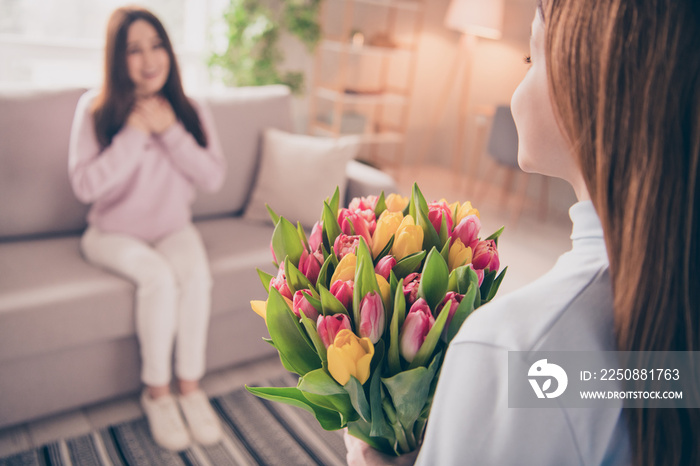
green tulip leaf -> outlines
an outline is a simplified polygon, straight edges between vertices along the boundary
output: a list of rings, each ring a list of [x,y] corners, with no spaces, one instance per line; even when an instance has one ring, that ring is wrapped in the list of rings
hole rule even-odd
[[[381,259],[390,253],[391,249],[392,249],[395,238],[395,235],[392,235],[387,244],[382,250],[374,259],[374,265],[376,266],[380,259]]]
[[[265,204],[265,206],[273,224],[275,225],[279,222],[280,218],[268,204]]]
[[[341,395],[348,396],[346,390],[339,384],[323,369],[318,369],[313,371],[309,372],[299,379],[297,388],[302,391],[319,395]]]
[[[333,248],[334,243],[336,239],[342,232],[337,219],[337,209],[333,210],[328,203],[324,203],[324,205],[322,217],[324,233],[324,244],[330,252]]]
[[[370,407],[368,402],[362,385],[355,377],[351,375],[349,380],[344,387],[350,398],[354,408],[361,418],[367,422],[371,422],[371,414]]]
[[[428,210],[428,204],[418,186],[415,182],[412,187],[411,198],[409,204],[409,213],[416,221],[419,216],[422,210],[427,216]]]
[[[285,218],[281,217],[274,230],[272,237],[272,246],[277,260],[283,263],[288,256],[293,264],[297,265],[304,249],[303,245],[299,238],[296,228]]]
[[[275,288],[271,286],[267,307],[267,325],[270,336],[279,352],[283,362],[290,371],[303,375],[310,371],[322,367],[321,361],[300,323],[281,295]]]
[[[421,414],[428,399],[431,387],[439,366],[440,357],[435,357],[428,367],[419,367],[402,372],[390,378],[382,378],[382,382],[387,389],[396,412],[397,419],[405,429],[410,429]]]
[[[294,387],[252,387],[246,386],[245,388],[251,393],[261,398],[276,402],[280,402],[301,408],[313,414],[324,430],[337,430],[345,426],[341,422],[339,413],[317,405],[309,401],[304,396],[302,392]]]
[[[385,199],[385,195],[384,191],[381,191],[376,203],[374,212],[376,217],[379,218],[379,217],[387,208]]]
[[[448,309],[449,303],[446,303],[440,311],[434,325],[428,333],[423,343],[409,366],[409,370],[421,366],[426,366],[431,359],[435,349],[440,340],[441,335],[444,328],[449,314]]]
[[[483,304],[487,302],[486,298],[488,297],[490,290],[494,282],[496,276],[496,272],[492,271],[484,270],[484,278],[482,284],[480,288],[480,297]]]
[[[401,371],[401,367],[399,345],[399,330],[406,312],[406,306],[405,297],[403,291],[403,279],[401,279],[396,288],[393,312],[391,317],[390,326],[389,349],[387,358],[390,375],[396,374]]]
[[[340,190],[338,186],[337,185],[333,195],[329,200],[327,197],[326,201],[333,213],[334,212],[338,212],[340,205],[339,207],[340,199]]]
[[[337,264],[337,258],[332,254],[328,254],[319,272],[317,280],[317,286],[323,286],[329,288],[331,284],[328,283],[332,275],[333,270]]]
[[[348,311],[347,311],[342,303],[328,290],[324,286],[319,286],[319,291],[321,302],[322,312],[324,316],[332,315],[337,314],[344,314],[349,317]]]
[[[487,302],[494,298],[499,288],[508,268],[507,265],[502,271],[495,279],[493,283],[486,299],[485,302]]]
[[[447,332],[446,343],[449,344],[460,329],[463,323],[466,319],[474,310],[474,300],[477,293],[477,283],[472,283],[456,310],[450,323]]]
[[[371,426],[370,435],[376,437],[385,437],[392,434],[392,430],[386,421],[382,405],[383,398],[382,389],[381,378],[378,370],[375,370],[371,378],[369,394],[370,400]]]
[[[327,352],[326,348],[318,334],[315,323],[302,312],[301,315],[301,322],[316,351],[317,354],[321,360],[323,367],[327,367]]]
[[[275,277],[263,271],[258,268],[256,268],[257,272],[266,292],[269,292],[270,282]]]
[[[453,291],[460,294],[466,294],[467,291],[471,282],[471,276],[470,271],[476,276],[474,271],[468,265],[464,265],[456,268],[450,274],[449,282],[448,287],[448,291]]]
[[[307,237],[301,222],[297,222],[297,230],[299,238],[302,243],[307,251],[310,251],[311,249],[309,245]]]
[[[419,267],[426,255],[426,251],[421,251],[405,257],[398,261],[396,265],[392,270],[398,279],[404,278],[410,274],[416,271]]]
[[[303,391],[302,392],[303,396],[309,401],[314,404],[339,413],[341,417],[341,425],[345,426],[347,423],[355,421],[359,419],[359,416],[353,406],[347,393],[340,395],[320,395]]]
[[[498,245],[498,240],[502,233],[503,233],[505,226],[502,226],[501,228],[485,239],[488,240],[494,240],[495,244]]]
[[[424,197],[417,184],[414,184],[412,191],[411,202],[412,208],[410,209],[410,213],[413,217],[417,225],[421,227],[424,233],[423,244],[423,250],[429,250],[434,247],[441,248],[441,244],[439,235],[435,228],[429,220],[429,210],[428,205]]]
[[[449,261],[449,255],[450,245],[448,240],[447,242],[443,243],[442,249],[440,250],[440,254],[443,258],[443,259],[447,264]],[[444,216],[443,218],[443,226],[444,224]]]
[[[449,276],[449,270],[446,262],[434,247],[428,255],[422,271],[418,292],[418,296],[426,300],[431,309],[436,309],[436,307],[444,298],[448,288]]]
[[[363,298],[369,293],[374,292],[379,293],[379,287],[374,269],[371,253],[365,241],[361,237],[357,250],[357,261],[353,297],[353,318],[356,325],[360,322],[360,305]]]
[[[262,340],[274,347],[276,348],[274,343],[272,339],[267,338],[263,337]]]

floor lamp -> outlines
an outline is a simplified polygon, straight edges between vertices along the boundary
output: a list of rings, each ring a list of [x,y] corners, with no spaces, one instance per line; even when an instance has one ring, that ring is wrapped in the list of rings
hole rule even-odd
[[[502,30],[504,7],[504,0],[452,0],[445,19],[445,24],[448,28],[462,32],[462,36],[457,59],[452,63],[452,68],[447,76],[449,81],[443,86],[443,91],[435,108],[429,128],[430,132],[420,154],[420,162],[424,160],[434,138],[440,117],[444,112],[447,102],[455,87],[456,76],[463,75],[463,79],[459,86],[459,93],[457,131],[452,157],[452,168],[455,173],[461,173],[459,162],[462,155],[464,142],[464,134],[469,106],[469,93],[471,85],[472,69],[471,64],[478,37],[493,39],[500,39],[502,35]]]

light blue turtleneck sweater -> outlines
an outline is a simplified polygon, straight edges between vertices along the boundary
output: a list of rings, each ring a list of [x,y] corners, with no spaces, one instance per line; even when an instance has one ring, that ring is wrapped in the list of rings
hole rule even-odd
[[[625,422],[619,408],[567,408],[530,409],[508,408],[508,351],[615,351],[612,297],[607,255],[600,222],[591,201],[583,201],[571,207],[569,213],[573,222],[572,249],[560,257],[552,270],[528,286],[481,307],[469,317],[449,347],[439,380],[426,433],[417,464],[426,465],[606,465],[630,464]]]

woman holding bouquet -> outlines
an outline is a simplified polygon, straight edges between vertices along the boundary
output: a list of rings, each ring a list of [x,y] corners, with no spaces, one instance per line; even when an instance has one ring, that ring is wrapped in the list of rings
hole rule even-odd
[[[87,260],[127,278],[137,285],[136,326],[142,357],[142,380],[146,387],[141,398],[155,442],[168,449],[181,450],[189,446],[191,437],[203,444],[216,443],[222,434],[218,419],[198,383],[205,371],[205,353],[212,284],[208,262],[202,240],[192,223],[190,206],[197,188],[207,191],[217,191],[224,181],[225,165],[209,113],[185,96],[171,43],[160,21],[149,11],[136,7],[125,7],[115,10],[108,21],[104,82],[99,92],[87,92],[78,103],[71,136],[69,171],[74,192],[81,201],[92,204],[88,219],[89,227],[82,238],[81,247]],[[174,344],[179,397],[170,393],[171,367]]]
[[[524,170],[562,178],[572,185],[580,202],[571,207],[573,246],[547,275],[521,290],[483,306],[467,320],[446,354],[418,464],[517,464],[557,465],[574,464],[700,464],[700,414],[697,409],[622,409],[621,401],[618,408],[574,409],[508,409],[508,351],[697,351],[700,347],[700,289],[697,285],[700,263],[700,59],[700,8],[696,2],[672,0],[546,0],[540,2],[532,26],[530,69],[512,98],[512,110],[519,134],[519,163]],[[349,464],[412,462],[412,458],[383,458],[352,437],[346,437]],[[700,394],[696,392],[683,394],[693,404]]]

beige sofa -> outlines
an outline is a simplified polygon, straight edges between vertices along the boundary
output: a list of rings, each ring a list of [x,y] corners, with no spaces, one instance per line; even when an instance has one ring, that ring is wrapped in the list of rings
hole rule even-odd
[[[138,346],[134,324],[134,286],[130,282],[86,263],[79,253],[79,243],[88,207],[75,200],[67,175],[67,149],[72,117],[81,89],[53,91],[0,91],[0,427],[138,391],[140,387]],[[270,355],[275,350],[261,340],[266,333],[263,321],[249,309],[249,301],[263,292],[254,268],[271,269],[269,242],[272,231],[270,224],[253,222],[242,217],[257,175],[263,129],[271,127],[291,131],[291,97],[285,86],[234,89],[224,95],[205,99],[213,114],[229,168],[226,182],[221,192],[199,196],[193,211],[206,245],[215,282],[207,358],[208,371]],[[348,166],[348,196],[372,194],[395,188],[390,176],[353,161]]]

